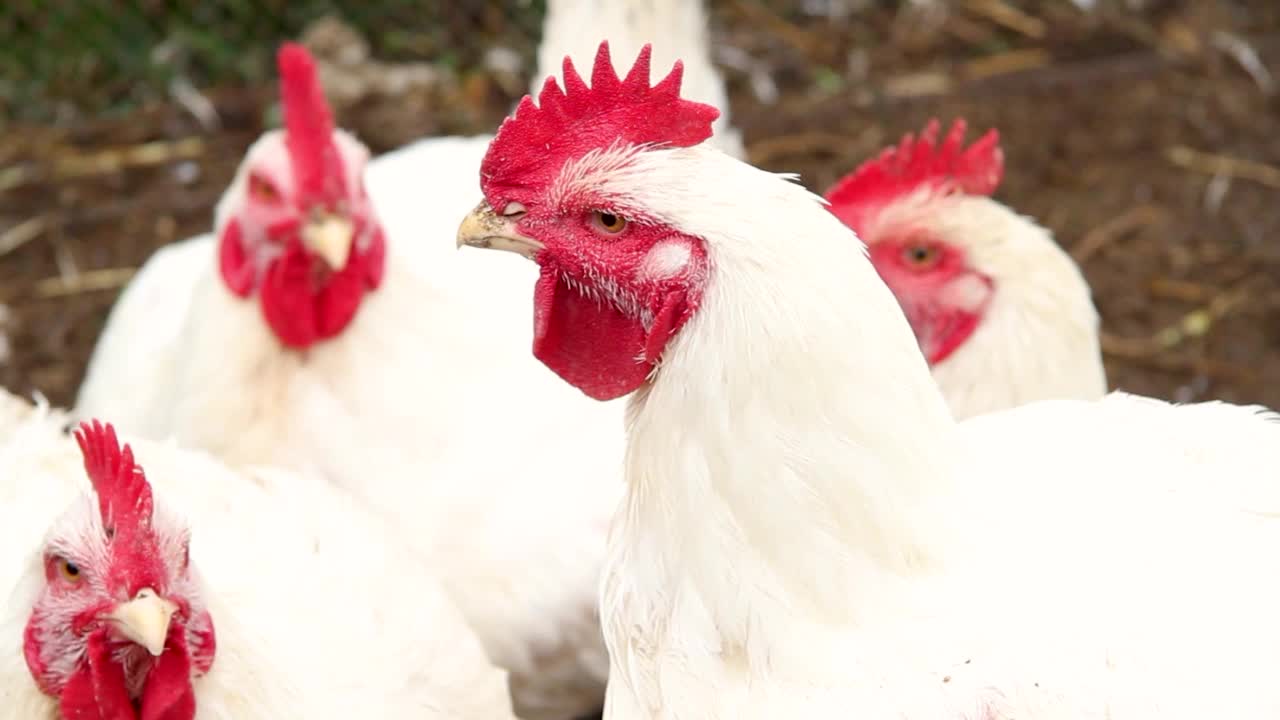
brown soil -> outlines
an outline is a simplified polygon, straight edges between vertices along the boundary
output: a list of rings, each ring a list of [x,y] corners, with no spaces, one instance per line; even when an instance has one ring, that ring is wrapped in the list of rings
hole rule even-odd
[[[822,2],[712,1],[716,41],[740,50],[781,93],[774,104],[762,102],[746,69],[729,68],[735,123],[744,129],[753,161],[772,170],[798,171],[818,191],[883,145],[930,118],[964,116],[975,129],[1000,128],[1009,170],[998,197],[1052,229],[1061,243],[1082,261],[1103,318],[1108,369],[1113,386],[1176,400],[1215,398],[1280,406],[1280,4],[1272,2],[1151,2],[1140,12],[1106,7],[1086,16],[1069,3],[972,0],[952,4],[949,11],[899,11],[880,3],[841,19],[808,17],[797,8]],[[212,207],[248,144],[262,131],[272,87],[223,88],[205,91],[221,116],[221,130],[207,131],[177,105],[157,104],[113,120],[88,120],[57,128],[11,127],[0,140],[0,304],[10,352],[0,360],[0,383],[16,391],[40,390],[59,405],[71,402],[97,334],[127,272],[162,244],[208,230]],[[340,120],[384,150],[426,132],[490,132],[524,82],[479,70],[463,70],[422,98],[368,98],[339,109]],[[1254,53],[1273,78],[1247,72],[1239,53]],[[532,42],[526,37],[510,44],[527,57]]]

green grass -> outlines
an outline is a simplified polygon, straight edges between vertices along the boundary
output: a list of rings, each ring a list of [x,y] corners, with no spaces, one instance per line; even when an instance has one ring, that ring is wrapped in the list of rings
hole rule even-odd
[[[271,77],[273,51],[282,40],[296,39],[308,23],[329,13],[335,13],[367,37],[379,59],[422,59],[464,67],[475,63],[490,42],[501,41],[518,47],[536,43],[546,0],[507,0],[499,4],[477,0],[257,0],[0,0],[0,122],[48,122],[71,113],[77,115],[123,112],[164,95],[175,76],[182,76],[197,86],[257,84]]]

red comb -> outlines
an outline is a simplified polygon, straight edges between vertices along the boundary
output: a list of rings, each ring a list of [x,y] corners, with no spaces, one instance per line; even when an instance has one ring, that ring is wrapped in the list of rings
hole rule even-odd
[[[103,525],[116,542],[126,536],[143,537],[150,534],[153,509],[153,498],[151,488],[141,468],[135,463],[131,449],[128,445],[120,447],[113,426],[95,420],[81,423],[75,434],[83,456],[85,470],[98,497],[100,513]]]
[[[333,120],[320,83],[313,58],[303,46],[293,43],[285,43],[279,50],[277,60],[280,75],[286,142],[297,184],[299,200],[303,202],[331,202],[345,195],[345,182],[344,171],[333,140]]]
[[[536,105],[530,95],[523,98],[513,115],[503,122],[485,156],[481,171],[481,183],[486,196],[493,187],[535,187],[550,181],[566,161],[594,149],[604,149],[618,142],[637,145],[646,144],[686,147],[702,142],[712,135],[711,124],[720,114],[714,107],[679,97],[683,68],[680,62],[654,87],[649,84],[651,45],[645,45],[625,79],[619,79],[612,64],[607,41],[600,44],[592,69],[589,88],[566,55],[563,65],[564,91],[553,76],[546,79]]]
[[[906,193],[926,187],[949,193],[958,191],[969,195],[990,195],[995,191],[1003,176],[1003,154],[999,144],[998,130],[992,129],[966,149],[962,147],[968,124],[962,119],[956,119],[941,145],[936,143],[940,127],[938,119],[931,119],[917,139],[908,132],[897,146],[887,148],[877,157],[864,163],[829,189],[825,197],[831,203],[833,211],[857,231],[863,208],[879,206]]]

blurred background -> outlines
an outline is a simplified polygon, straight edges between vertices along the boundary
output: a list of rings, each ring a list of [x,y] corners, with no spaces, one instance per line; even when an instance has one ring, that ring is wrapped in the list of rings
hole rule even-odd
[[[1084,267],[1103,319],[1103,344],[1112,386],[1180,401],[1213,398],[1280,406],[1280,3],[1275,0],[954,0],[709,0],[716,59],[731,86],[732,121],[744,131],[751,162],[771,170],[796,172],[816,192],[927,118],[965,116],[976,130],[997,126],[1003,135],[1008,174],[996,197],[1047,225]],[[278,121],[272,57],[279,41],[299,38],[321,58],[323,78],[340,123],[358,134],[378,153],[429,134],[489,133],[528,87],[544,9],[542,0],[374,0],[345,2],[262,0],[5,0],[0,10],[0,383],[17,392],[40,390],[58,405],[71,403],[98,333],[119,290],[155,247],[209,230],[213,206],[252,139]]]

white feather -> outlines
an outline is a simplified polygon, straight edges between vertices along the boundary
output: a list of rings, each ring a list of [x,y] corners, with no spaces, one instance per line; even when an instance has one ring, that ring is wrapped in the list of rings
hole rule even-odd
[[[598,192],[628,198],[661,222],[706,240],[712,271],[699,310],[668,347],[652,385],[636,394],[630,409],[626,499],[611,536],[600,612],[611,654],[608,720],[804,717],[926,719],[1275,717],[1280,710],[1279,574],[1273,569],[1280,539],[1280,421],[1271,412],[1216,403],[1183,407],[1117,393],[1099,401],[1046,401],[956,424],[951,417],[893,297],[878,279],[856,237],[797,185],[700,148],[642,152],[627,170],[604,180]]]
[[[490,666],[481,647],[421,559],[369,515],[356,509],[346,494],[285,470],[260,467],[236,474],[207,455],[135,438],[128,438],[156,493],[158,525],[162,516],[183,518],[192,531],[191,567],[199,572],[215,627],[217,650],[212,670],[195,681],[198,720],[381,717],[466,718],[512,718],[504,673]],[[6,598],[0,618],[0,719],[56,718],[56,699],[41,695],[22,660],[22,631],[44,578],[39,552],[45,533],[66,508],[84,500],[90,488],[76,443],[62,432],[62,415],[39,409],[6,430],[0,442],[0,465],[6,468],[6,481],[0,484],[0,593]]]

